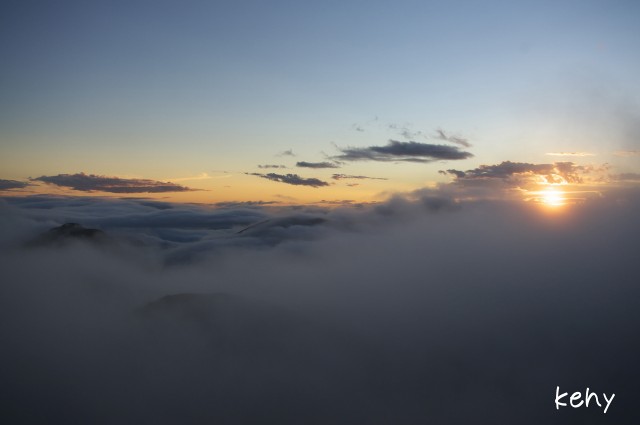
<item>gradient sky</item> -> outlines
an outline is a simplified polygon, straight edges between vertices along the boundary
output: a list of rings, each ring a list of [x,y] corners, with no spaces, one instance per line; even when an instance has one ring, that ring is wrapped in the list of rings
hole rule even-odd
[[[80,173],[170,181],[203,191],[161,194],[177,201],[284,200],[307,202],[344,199],[373,200],[393,191],[405,191],[452,180],[437,171],[453,168],[463,170],[507,161],[549,164],[559,160],[600,166],[607,163],[611,174],[635,175],[640,171],[640,59],[639,2],[628,1],[434,2],[427,1],[271,2],[155,1],[73,2],[6,1],[0,18],[0,171],[0,179],[25,181],[30,177]],[[321,162],[348,147],[384,146],[391,140],[439,144],[437,129],[470,142],[471,159],[430,163],[348,162],[339,169],[310,169],[295,167],[297,161]],[[381,177],[389,180],[340,181],[318,188],[291,186],[244,173],[292,173],[329,182],[333,173]],[[79,193],[41,184],[14,193]],[[583,152],[589,156],[554,157],[552,152]],[[258,169],[263,164],[286,165],[287,170]],[[278,156],[289,149],[297,156]]]

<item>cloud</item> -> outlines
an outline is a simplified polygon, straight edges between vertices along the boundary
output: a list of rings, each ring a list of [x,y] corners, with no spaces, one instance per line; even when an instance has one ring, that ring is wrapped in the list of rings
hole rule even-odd
[[[6,180],[0,179],[0,190],[4,190],[21,189],[25,188],[31,184],[27,182],[18,181],[14,180]]]
[[[388,124],[388,128],[395,131],[399,135],[408,140],[417,138],[423,136],[423,132],[418,130],[419,131],[411,130],[410,128],[410,124],[404,125],[393,123]]]
[[[464,147],[469,147],[473,146],[468,142],[468,140],[463,138],[450,135],[448,135],[445,131],[441,129],[437,129],[436,131],[438,135],[437,136],[438,139],[463,146]]]
[[[620,173],[622,174],[613,175],[612,177],[614,180],[621,181],[640,181],[640,173]]]
[[[300,161],[296,163],[296,167],[309,168],[317,169],[332,168],[340,168],[338,164],[331,162],[310,162]]]
[[[173,192],[181,192],[197,190],[182,186],[169,182],[163,182],[145,179],[128,179],[95,175],[82,173],[75,174],[61,174],[53,176],[42,176],[31,180],[69,188],[80,191],[92,192],[96,191],[116,193],[150,193]]]
[[[622,150],[614,152],[614,155],[622,157],[627,157],[640,156],[640,150]]]
[[[258,168],[263,169],[284,169],[288,168],[284,165],[280,165],[267,164],[263,165],[258,165]]]
[[[293,151],[292,149],[291,149],[280,152],[276,156],[280,157],[287,156],[295,157],[296,155]]]
[[[281,203],[278,201],[228,201],[224,202],[218,202],[213,205],[219,208],[228,208],[249,207],[259,207],[278,204]]]
[[[332,179],[336,180],[349,179],[365,179],[384,180],[389,180],[386,178],[372,177],[357,175],[336,174],[332,174]],[[356,184],[352,184],[350,185],[354,185]]]
[[[471,153],[459,150],[459,148],[445,145],[439,145],[415,142],[403,142],[392,140],[385,146],[374,146],[363,148],[351,148],[340,149],[343,154],[332,157],[336,160],[347,161],[376,161],[391,162],[396,161],[425,163],[440,160],[459,160],[469,158],[473,156]]]
[[[549,152],[545,155],[552,156],[567,156],[580,157],[595,156],[595,154],[587,152]]]
[[[206,180],[215,178],[219,178],[228,177],[226,176],[217,176],[215,177],[203,172],[203,173],[200,174],[196,176],[188,177],[173,178],[168,180],[173,182],[184,181]]]
[[[556,162],[552,164],[538,164],[506,161],[495,165],[482,165],[477,168],[464,171],[453,169],[440,172],[443,174],[453,175],[456,182],[468,182],[476,180],[483,180],[500,179],[504,181],[509,181],[515,185],[522,183],[523,179],[532,178],[540,178],[545,183],[582,183],[585,176],[593,172],[601,170],[593,166],[585,166],[577,165],[572,162]]]
[[[555,411],[552,404],[556,385],[569,392],[589,390],[617,394],[605,418],[612,423],[638,423],[638,409],[634,395],[640,353],[637,269],[637,242],[640,193],[637,189],[610,191],[560,215],[548,216],[521,202],[455,202],[443,191],[426,189],[396,196],[377,205],[326,209],[305,207],[268,213],[251,207],[255,222],[245,231],[194,227],[218,211],[211,207],[177,204],[161,210],[150,201],[42,196],[0,199],[0,268],[4,277],[0,290],[0,362],[5,365],[2,376],[3,424],[35,423],[44,411],[49,423],[138,423],[200,425],[204,423],[346,424],[393,423],[473,424],[481,405],[484,422],[529,425],[596,421],[603,413],[596,407]],[[60,246],[25,249],[21,244],[7,245],[5,235],[16,231],[25,237],[60,225],[70,218],[125,242],[106,246],[78,241]],[[132,215],[140,216],[138,227],[106,228],[99,223]],[[226,211],[229,222],[247,219],[247,207]],[[164,259],[180,254],[196,260],[168,264]],[[158,218],[178,211],[183,221]],[[178,227],[155,227],[172,222]]]
[[[328,186],[329,184],[316,178],[303,178],[296,174],[287,174],[285,175],[273,173],[264,174],[260,173],[246,173],[244,174],[256,176],[273,181],[280,182],[292,185],[297,185],[308,186],[318,188],[316,187]]]

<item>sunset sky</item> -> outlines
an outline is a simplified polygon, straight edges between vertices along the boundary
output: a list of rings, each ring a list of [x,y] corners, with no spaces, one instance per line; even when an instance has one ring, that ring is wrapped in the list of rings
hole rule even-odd
[[[316,425],[505,424],[532,425],[639,424],[640,290],[638,271],[640,218],[640,0],[433,1],[429,0],[3,0],[0,13],[0,424],[177,425]],[[585,394],[585,406],[553,406],[557,389],[568,394]],[[586,395],[617,395],[604,410]]]
[[[273,2],[144,1],[78,2],[64,0],[56,2],[6,1],[0,19],[2,66],[0,70],[0,187],[3,195],[51,194],[161,197],[169,200],[206,203],[259,200],[292,203],[351,200],[362,202],[382,200],[395,192],[406,192],[456,180],[447,170],[466,171],[509,162],[527,164],[507,175],[474,175],[479,181],[512,179],[508,188],[544,190],[536,165],[541,165],[554,182],[561,183],[553,163],[572,161],[581,190],[604,190],[604,186],[637,184],[640,179],[640,57],[639,4],[633,1],[427,2],[423,1]],[[80,173],[95,177],[81,186],[69,179]],[[170,182],[180,187],[149,188],[154,182]],[[470,186],[470,178],[457,178],[457,188]],[[125,179],[104,185],[103,177]]]

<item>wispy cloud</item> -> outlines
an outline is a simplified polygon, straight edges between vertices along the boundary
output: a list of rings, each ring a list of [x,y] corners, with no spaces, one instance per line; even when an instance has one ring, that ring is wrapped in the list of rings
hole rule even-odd
[[[409,124],[404,125],[393,123],[388,124],[388,128],[393,131],[397,132],[397,134],[408,140],[413,139],[419,138],[424,136],[423,132],[418,130],[412,130]]]
[[[245,207],[254,208],[272,205],[281,203],[278,201],[259,201],[234,201],[218,202],[213,205],[219,208],[238,208]]]
[[[610,176],[615,180],[620,181],[632,181],[636,182],[640,181],[640,173],[622,173],[620,174]]]
[[[170,182],[163,182],[146,179],[129,179],[81,173],[75,174],[61,174],[53,176],[42,176],[31,180],[69,188],[80,191],[91,192],[98,191],[116,193],[148,193],[171,192],[182,192],[198,190],[199,189],[193,189]]]
[[[273,181],[284,183],[292,185],[308,186],[316,188],[329,185],[328,183],[323,181],[316,178],[303,178],[296,174],[285,174],[285,175],[273,173],[264,174],[260,173],[245,173],[245,174],[259,177]]]
[[[437,160],[459,160],[469,158],[473,156],[471,153],[462,151],[458,148],[453,146],[422,143],[412,141],[408,142],[403,142],[391,140],[386,146],[373,146],[362,148],[355,148],[351,147],[342,149],[338,149],[343,153],[332,158],[336,160],[349,161],[372,161],[391,162],[396,161],[425,163]]]
[[[262,165],[258,165],[258,168],[263,169],[284,169],[288,168],[284,165],[270,164],[266,164]]]
[[[436,129],[437,135],[437,139],[460,145],[466,147],[471,147],[471,145],[468,141],[467,139],[447,134],[444,130],[440,129]]]
[[[582,157],[595,156],[595,154],[587,152],[549,152],[545,155],[552,156],[573,157]]]
[[[173,182],[188,181],[205,180],[215,178],[212,176],[208,175],[208,174],[204,172],[196,176],[188,177],[173,178],[168,180]]]
[[[332,178],[332,179],[336,180],[349,179],[364,179],[383,180],[388,180],[387,178],[371,177],[359,175],[334,174],[333,173]],[[349,184],[352,185],[358,185],[356,184]]]
[[[281,157],[288,156],[295,157],[296,155],[291,148],[287,150],[283,151],[277,154],[276,156]]]
[[[620,150],[615,152],[614,151],[614,155],[622,157],[627,157],[640,156],[640,150]]]
[[[300,161],[296,163],[296,167],[307,168],[319,169],[332,168],[339,168],[341,167],[337,164],[333,162],[312,162]]]

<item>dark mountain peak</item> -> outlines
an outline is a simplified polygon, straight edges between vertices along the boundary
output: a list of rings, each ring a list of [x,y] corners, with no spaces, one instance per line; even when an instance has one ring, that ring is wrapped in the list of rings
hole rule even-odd
[[[70,222],[53,228],[48,231],[43,233],[26,245],[29,246],[38,246],[54,244],[61,244],[68,241],[81,240],[96,242],[102,242],[107,240],[107,236],[102,230],[90,228],[87,228],[78,223]]]
[[[58,227],[53,228],[49,230],[49,235],[56,237],[87,238],[93,238],[97,237],[104,236],[104,232],[98,229],[86,228],[80,224],[71,222],[73,223],[66,223]]]

